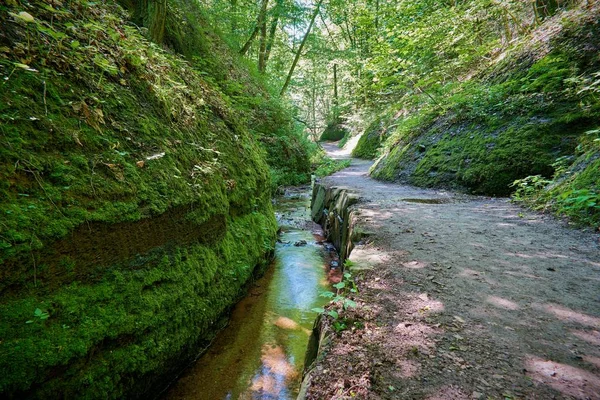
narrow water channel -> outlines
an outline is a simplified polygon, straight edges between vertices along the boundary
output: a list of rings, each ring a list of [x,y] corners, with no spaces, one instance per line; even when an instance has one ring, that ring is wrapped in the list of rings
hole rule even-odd
[[[275,251],[275,260],[264,276],[253,285],[247,297],[237,304],[232,314],[230,323],[217,337],[207,352],[190,368],[186,371],[164,396],[164,400],[187,399],[217,400],[222,399],[293,399],[297,396],[303,371],[306,351],[316,313],[310,309],[326,304],[327,300],[318,295],[328,288],[325,254],[322,245],[317,243],[323,240],[319,227],[310,220],[308,188],[289,190],[286,195],[277,199],[275,207],[281,233]]]

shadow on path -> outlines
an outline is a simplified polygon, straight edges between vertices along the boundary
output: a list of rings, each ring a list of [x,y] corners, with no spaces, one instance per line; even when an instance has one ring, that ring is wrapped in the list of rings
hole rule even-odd
[[[316,398],[505,399],[546,399],[559,398],[600,399],[600,251],[597,234],[570,228],[556,219],[523,209],[502,198],[487,198],[376,181],[367,176],[371,161],[353,159],[350,167],[325,179],[325,184],[347,187],[361,195],[358,224],[371,235],[367,241],[357,246],[350,259],[368,271],[358,278],[360,285],[359,307],[346,315],[362,324],[335,337],[330,352],[319,366],[312,383],[308,398]],[[349,157],[343,151],[327,144],[323,146],[334,157]]]

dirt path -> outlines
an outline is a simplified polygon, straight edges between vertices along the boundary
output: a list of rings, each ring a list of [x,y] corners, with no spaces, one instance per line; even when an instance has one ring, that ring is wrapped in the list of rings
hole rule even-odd
[[[361,194],[359,224],[372,235],[352,252],[350,259],[357,263],[356,271],[368,266],[372,268],[356,273],[360,288],[359,307],[346,315],[354,326],[334,338],[325,358],[317,364],[308,397],[315,399],[348,398],[392,399],[600,399],[600,248],[598,234],[572,229],[553,218],[525,210],[502,199],[485,198],[379,182],[366,176],[370,163],[354,159],[350,167],[326,179],[329,184],[348,187]],[[343,151],[329,145],[325,148],[336,158],[348,157]]]

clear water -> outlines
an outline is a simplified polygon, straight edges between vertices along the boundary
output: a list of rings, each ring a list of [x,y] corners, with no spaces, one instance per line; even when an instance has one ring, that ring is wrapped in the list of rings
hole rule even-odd
[[[318,295],[328,288],[323,247],[315,242],[321,239],[315,225],[310,222],[308,197],[304,195],[291,198],[281,198],[276,205],[276,211],[282,232],[275,251],[275,260],[263,278],[256,282],[247,296],[234,308],[229,326],[219,334],[207,352],[169,389],[164,398],[169,400],[180,399],[292,399],[297,396],[302,374],[307,347],[316,313],[310,309],[326,304],[327,300]],[[308,243],[303,246],[293,246],[302,239]]]

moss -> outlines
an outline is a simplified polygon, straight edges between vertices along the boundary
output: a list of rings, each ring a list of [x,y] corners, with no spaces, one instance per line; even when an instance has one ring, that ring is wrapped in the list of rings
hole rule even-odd
[[[36,398],[53,398],[56,392],[65,393],[66,397],[93,398],[100,392],[108,398],[120,398],[126,394],[142,397],[140,378],[149,375],[154,379],[171,371],[166,367],[181,356],[188,357],[198,351],[192,345],[208,341],[218,326],[220,316],[242,295],[244,285],[253,274],[254,266],[263,262],[265,252],[273,248],[273,236],[276,228],[272,217],[256,213],[228,220],[228,231],[214,247],[201,244],[160,248],[104,274],[99,283],[72,282],[49,294],[15,298],[2,304],[8,312],[1,315],[0,332],[3,338],[1,362],[4,373],[0,380],[0,391],[25,399],[34,391]],[[44,321],[33,315],[36,307],[50,314]],[[241,240],[248,245],[239,246]],[[60,375],[54,376],[58,368]]]
[[[549,210],[560,216],[567,216],[573,223],[600,228],[600,176],[598,172],[600,168],[600,140],[597,136],[599,129],[594,129],[582,138],[578,147],[577,157],[567,157],[559,158],[554,164],[556,171],[552,179],[546,179],[539,185],[532,184],[526,181],[536,180],[535,177],[529,177],[521,181],[515,182],[516,192],[513,198],[537,209]]]
[[[341,124],[337,123],[329,123],[324,130],[321,135],[319,141],[338,141],[343,139],[347,135],[347,131]]]
[[[354,157],[366,159],[375,159],[378,153],[380,146],[385,142],[387,129],[391,119],[389,113],[385,113],[380,116],[378,116],[368,125],[358,141],[355,148],[352,151],[352,156]]]
[[[262,75],[256,70],[256,66],[245,60],[235,52],[229,50],[217,33],[207,28],[210,24],[197,5],[184,0],[168,0],[174,12],[167,17],[165,44],[186,57],[198,71],[218,86],[224,100],[236,113],[236,121],[245,125],[253,136],[258,139],[267,154],[267,161],[272,172],[273,187],[310,182],[310,157],[311,149],[301,129],[292,120],[293,111],[291,107],[285,105],[278,95],[279,88],[270,88]]]
[[[202,73],[199,65],[166,51],[142,37],[138,29],[127,24],[125,11],[110,1],[92,6],[75,0],[52,8],[38,0],[13,6],[2,5],[0,47],[11,49],[0,54],[0,73],[5,77],[0,97],[0,253],[1,273],[0,358],[2,398],[55,398],[57,393],[76,398],[143,397],[164,383],[192,357],[219,327],[219,319],[243,292],[245,284],[265,265],[271,252],[276,230],[270,199],[271,173],[258,139],[264,136],[251,121],[263,117],[269,122],[259,129],[270,129],[298,153],[295,167],[309,169],[305,146],[289,131],[291,120],[285,109],[249,74],[238,94],[248,100],[256,94],[258,110],[249,110],[249,102],[237,100],[224,91],[223,75]],[[244,68],[214,34],[204,28],[198,35],[205,35],[226,60],[231,60],[231,69],[243,75]],[[8,16],[27,9],[36,19],[30,25]],[[179,2],[168,3],[177,16]]]

